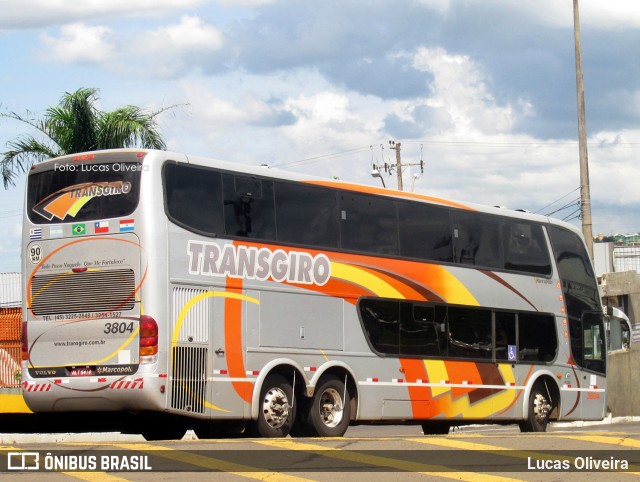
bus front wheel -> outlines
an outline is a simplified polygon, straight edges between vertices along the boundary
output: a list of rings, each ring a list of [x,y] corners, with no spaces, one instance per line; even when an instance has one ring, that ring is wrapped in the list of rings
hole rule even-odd
[[[533,387],[529,398],[528,407],[528,415],[526,420],[520,423],[520,428],[522,432],[545,432],[548,424],[552,407],[549,396],[546,389],[540,384],[538,384]]]

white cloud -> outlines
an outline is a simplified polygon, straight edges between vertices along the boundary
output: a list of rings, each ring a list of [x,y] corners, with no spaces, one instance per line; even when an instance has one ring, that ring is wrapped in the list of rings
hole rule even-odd
[[[636,0],[582,0],[578,2],[579,8],[580,23],[586,27],[610,30],[620,28],[636,28],[640,26],[640,3]],[[528,18],[532,18],[543,24],[553,25],[563,27],[573,27],[573,0],[537,0],[533,2],[515,2],[511,0],[469,0],[472,2],[481,5],[493,4],[506,9],[521,9]]]
[[[297,120],[294,124],[282,128],[285,135],[296,145],[305,146],[330,143],[339,148],[346,146],[363,145],[379,135],[379,130],[382,125],[382,111],[372,116],[352,105],[351,99],[345,94],[337,92],[322,91],[314,94],[288,98],[284,103],[285,109],[292,113]]]
[[[179,23],[161,27],[138,35],[128,53],[148,64],[153,73],[160,76],[171,76],[179,73],[183,74],[193,68],[206,64],[212,54],[222,48],[224,43],[223,34],[219,29],[196,16],[183,15]]]
[[[98,63],[106,61],[114,54],[115,46],[113,39],[113,33],[110,28],[102,26],[91,26],[80,23],[74,23],[61,27],[59,37],[53,37],[45,33],[39,37],[44,48],[42,55],[43,59],[50,61],[58,61],[65,64],[78,63]]]
[[[205,3],[209,0],[138,0],[134,1],[126,0],[86,0],[70,2],[65,0],[23,0],[17,1],[5,0],[1,2],[2,8],[2,14],[0,18],[0,29],[6,30],[49,26],[91,19],[99,19],[103,20],[107,17],[138,16],[147,16],[154,17],[162,13],[174,10],[182,10],[195,7]]]
[[[240,94],[239,98],[227,97],[221,97],[213,93],[224,89],[218,89],[214,86],[208,86],[200,82],[186,81],[182,83],[182,89],[186,98],[191,99],[191,103],[189,109],[195,122],[205,133],[211,131],[213,126],[217,129],[222,128],[233,131],[238,125],[256,122],[264,116],[270,115],[270,107],[257,96],[247,92]]]
[[[467,55],[451,55],[441,48],[430,48],[422,47],[415,53],[413,61],[414,68],[431,73],[433,77],[431,85],[431,96],[423,102],[431,108],[446,111],[451,122],[456,135],[475,137],[481,134],[492,134],[510,131],[514,123],[514,110],[510,105],[500,106],[488,90],[482,72]]]
[[[179,24],[175,24],[159,28],[146,34],[143,40],[147,43],[146,48],[153,52],[157,52],[168,50],[177,54],[199,49],[210,50],[216,50],[222,47],[223,42],[222,33],[215,27],[206,23],[201,19],[195,16],[183,15]]]
[[[269,5],[273,4],[277,2],[277,0],[216,0],[215,4],[225,7],[232,7],[236,8],[240,7],[245,8],[252,7],[256,7],[264,5]]]

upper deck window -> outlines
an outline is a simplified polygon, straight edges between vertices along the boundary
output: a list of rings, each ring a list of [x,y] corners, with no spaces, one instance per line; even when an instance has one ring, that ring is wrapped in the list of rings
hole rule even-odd
[[[538,276],[551,276],[552,263],[542,223],[473,211],[466,211],[443,206],[291,181],[237,173],[199,166],[167,164],[164,171],[165,197],[168,217],[179,225],[201,234],[301,246],[316,249],[337,249],[360,254],[378,255],[434,262],[453,263],[475,268],[513,271]]]

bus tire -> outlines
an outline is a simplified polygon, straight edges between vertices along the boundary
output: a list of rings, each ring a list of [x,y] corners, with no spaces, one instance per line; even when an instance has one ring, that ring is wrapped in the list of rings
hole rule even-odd
[[[527,419],[519,424],[521,432],[545,432],[549,422],[549,418],[552,408],[547,391],[542,383],[537,383],[533,387],[529,398]]]
[[[321,381],[317,388],[306,413],[305,420],[308,431],[315,435],[323,437],[339,437],[343,436],[349,426],[351,418],[351,406],[349,393],[346,389],[344,381],[334,376],[328,376]]]
[[[269,438],[282,437],[286,437],[289,433],[295,420],[295,411],[296,407],[293,403],[293,387],[281,374],[272,374],[267,377],[262,385],[259,402],[258,418],[254,425],[255,431],[259,436]]]

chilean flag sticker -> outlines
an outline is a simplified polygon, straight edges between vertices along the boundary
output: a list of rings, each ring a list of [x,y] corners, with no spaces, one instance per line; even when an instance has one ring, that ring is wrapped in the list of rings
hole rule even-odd
[[[119,221],[120,232],[133,231],[134,229],[134,219],[125,219]]]
[[[100,221],[94,223],[95,233],[97,234],[108,233],[109,231],[109,225],[108,221]]]

